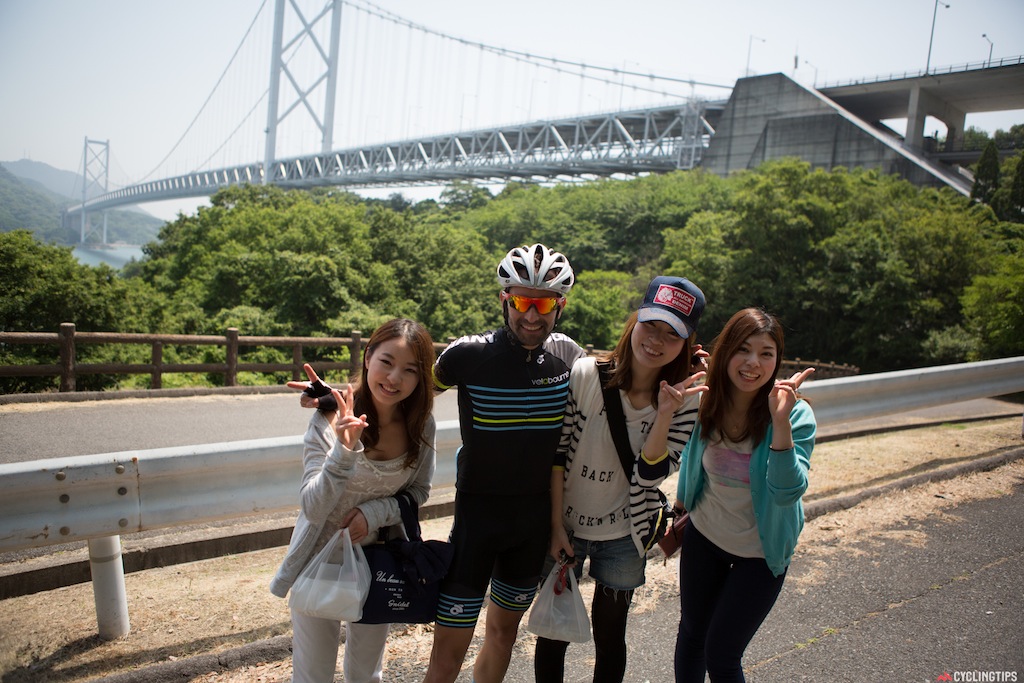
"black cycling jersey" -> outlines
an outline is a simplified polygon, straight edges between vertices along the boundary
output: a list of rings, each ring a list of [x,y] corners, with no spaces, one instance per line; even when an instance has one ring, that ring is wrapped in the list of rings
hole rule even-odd
[[[457,489],[468,493],[499,495],[530,495],[549,491],[554,454],[558,445],[567,396],[569,371],[573,362],[586,353],[572,339],[560,333],[551,334],[540,348],[525,349],[506,327],[479,335],[469,335],[453,341],[438,358],[434,367],[435,384],[441,391],[457,384],[462,445],[457,454]]]

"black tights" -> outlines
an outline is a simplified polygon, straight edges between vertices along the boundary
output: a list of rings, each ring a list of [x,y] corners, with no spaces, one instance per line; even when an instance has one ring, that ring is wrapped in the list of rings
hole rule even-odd
[[[593,683],[621,683],[624,677],[627,655],[625,632],[628,611],[634,591],[613,590],[597,583],[595,590],[591,613],[593,635],[596,651],[596,659]],[[564,661],[569,642],[538,638],[534,659],[535,679],[536,683],[563,683]]]

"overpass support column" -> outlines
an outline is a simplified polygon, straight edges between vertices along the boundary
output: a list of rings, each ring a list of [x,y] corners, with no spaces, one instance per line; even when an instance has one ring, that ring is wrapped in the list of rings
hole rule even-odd
[[[908,117],[906,133],[904,143],[906,147],[917,150],[923,149],[924,128],[925,120],[927,114],[926,109],[922,102],[922,91],[920,86],[915,86],[911,89],[908,107]]]
[[[925,126],[925,120],[929,115],[943,122],[947,127],[946,150],[956,149],[957,143],[962,141],[966,116],[965,112],[936,96],[931,92],[916,85],[911,89],[908,107],[907,130],[904,143],[906,147],[916,150],[924,150]]]
[[[954,151],[960,149],[962,146],[964,138],[966,114],[950,106],[946,118],[941,119],[947,126],[947,135],[945,146],[945,151]]]

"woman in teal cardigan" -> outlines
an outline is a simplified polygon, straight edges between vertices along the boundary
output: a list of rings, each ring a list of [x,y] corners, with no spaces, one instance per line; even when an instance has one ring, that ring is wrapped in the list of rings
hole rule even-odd
[[[796,391],[814,369],[809,368],[785,380],[774,380],[780,370],[785,338],[779,321],[761,309],[750,308],[734,313],[714,343],[707,378],[708,391],[703,395],[696,428],[681,458],[676,508],[691,513],[682,540],[680,565],[681,615],[675,654],[676,682],[703,683],[706,671],[712,682],[744,681],[741,660],[747,646],[774,605],[779,594],[804,521],[801,499],[807,487],[809,463],[817,428],[812,410]]]

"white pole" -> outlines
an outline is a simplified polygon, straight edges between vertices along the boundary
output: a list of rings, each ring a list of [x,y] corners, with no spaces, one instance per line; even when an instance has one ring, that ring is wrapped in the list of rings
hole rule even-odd
[[[130,622],[128,612],[120,538],[116,535],[88,540],[90,565],[93,585],[99,636],[105,640],[112,640],[127,635],[130,630]]]
[[[277,0],[275,7],[275,19],[274,23],[270,81],[268,97],[268,113],[266,133],[266,142],[262,183],[267,184],[271,183],[272,175],[272,167],[275,161],[276,149],[276,138],[278,119],[278,107],[280,80],[283,63],[281,52],[282,48],[285,0]]]

